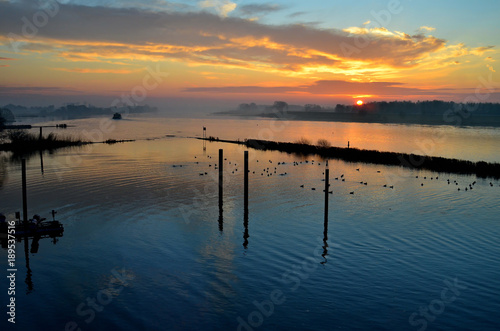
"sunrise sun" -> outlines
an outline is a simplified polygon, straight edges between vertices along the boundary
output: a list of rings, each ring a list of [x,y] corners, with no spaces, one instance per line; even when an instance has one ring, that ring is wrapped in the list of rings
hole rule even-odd
[[[363,105],[364,102],[362,100],[358,100],[357,99],[356,104],[359,106]]]

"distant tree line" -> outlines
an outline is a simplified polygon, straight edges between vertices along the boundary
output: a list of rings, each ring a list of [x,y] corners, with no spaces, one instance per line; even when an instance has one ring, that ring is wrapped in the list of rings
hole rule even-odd
[[[67,104],[58,108],[53,105],[48,106],[30,107],[26,107],[12,104],[6,105],[3,111],[8,111],[9,114],[15,113],[18,116],[61,116],[76,117],[74,118],[98,115],[110,115],[116,112],[139,113],[145,113],[158,111],[155,107],[151,107],[147,105],[138,105],[130,106],[124,105],[116,107],[98,107],[86,104],[74,104]],[[10,119],[0,113],[7,121],[11,121]]]
[[[452,101],[446,101],[434,100],[432,101],[419,101],[415,102],[407,101],[396,101],[388,102],[384,101],[378,102],[371,102],[360,105],[337,105],[335,108],[335,112],[342,113],[369,113],[392,114],[398,114],[402,115],[411,114],[428,116],[437,115],[441,115],[446,112],[459,113],[470,112],[476,115],[491,116],[500,116],[500,103],[456,103]]]
[[[308,104],[301,106],[290,105],[283,101],[275,101],[271,106],[261,106],[254,103],[244,103],[240,104],[238,110],[245,112],[272,112],[277,111],[281,113],[285,111],[302,111],[314,113],[324,112],[341,113],[357,113],[361,114],[366,113],[393,114],[397,114],[402,116],[409,115],[421,115],[426,116],[441,115],[446,112],[451,113],[463,114],[467,112],[474,113],[475,115],[492,116],[500,116],[500,103],[460,103],[436,100],[430,101],[418,101],[414,102],[410,101],[382,101],[370,102],[360,105],[350,105],[338,104],[334,107],[326,107],[315,104]]]

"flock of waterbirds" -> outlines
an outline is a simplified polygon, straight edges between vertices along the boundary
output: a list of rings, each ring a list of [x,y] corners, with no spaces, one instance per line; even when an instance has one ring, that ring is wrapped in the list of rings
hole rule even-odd
[[[286,176],[290,174],[285,171],[280,171],[281,166],[290,165],[290,162],[269,160],[265,162],[265,166],[256,171],[248,170],[253,174],[267,177],[278,176]],[[448,185],[453,185],[458,186],[456,191],[472,191],[477,183],[476,179],[468,184],[460,183],[456,180],[447,179],[445,180]],[[310,165],[325,166],[324,162],[317,162],[314,160],[305,160],[303,161],[295,161],[291,162],[292,166],[295,167],[303,165]],[[420,186],[424,187],[426,181],[439,181],[440,176],[422,176],[416,175],[414,179],[419,179]],[[232,167],[228,170],[233,174],[238,173],[238,164],[230,161],[226,158],[223,159]],[[340,175],[329,179],[333,181],[345,182],[346,178],[345,174],[340,174]],[[207,167],[215,170],[219,169],[217,163],[212,164],[210,162]],[[394,189],[394,185],[383,184],[382,187],[390,189]],[[359,181],[359,185],[368,186],[368,182],[363,180],[364,181]],[[207,170],[203,172],[199,172],[199,176],[204,176],[209,174]],[[309,190],[316,191],[316,186],[311,186]],[[497,185],[490,181],[489,186],[493,187]],[[299,187],[303,189],[307,187],[302,183]],[[183,167],[183,165],[174,165],[171,167]],[[350,191],[349,194],[354,195],[356,191]],[[362,172],[359,167],[354,170],[360,172]],[[212,159],[212,156],[207,155],[207,159]],[[200,164],[200,161],[195,161],[194,164]],[[324,177],[319,180],[324,182],[325,181]],[[377,173],[381,174],[381,171],[377,169]],[[333,194],[333,191],[328,191],[328,193]],[[199,159],[196,155],[194,158]],[[259,163],[258,159],[255,163]],[[321,174],[324,176],[324,172]]]

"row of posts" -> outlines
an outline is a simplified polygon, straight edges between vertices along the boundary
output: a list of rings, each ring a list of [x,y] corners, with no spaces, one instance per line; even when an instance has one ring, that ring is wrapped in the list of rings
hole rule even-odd
[[[248,233],[248,212],[249,182],[248,151],[244,151],[244,225],[245,229],[244,236],[244,244],[245,248],[247,247],[249,234]],[[218,165],[219,171],[219,229],[222,233],[223,229],[223,176],[224,166],[223,149],[219,149],[219,161]],[[325,186],[324,191],[325,195],[324,214],[324,239],[325,245],[324,249],[326,250],[326,246],[328,227],[328,200],[330,184],[329,183],[329,172],[328,161],[326,161],[325,178]]]
[[[245,213],[248,213],[248,200],[249,184],[248,186],[249,178],[249,172],[248,161],[249,157],[248,151],[244,151],[244,209]],[[223,200],[223,166],[224,162],[223,155],[223,149],[219,149],[219,161],[218,165],[219,171],[219,206],[222,210]],[[329,174],[328,161],[326,161],[325,178],[325,190],[324,188],[325,196],[325,204],[324,211],[325,221],[329,220],[328,219],[328,208],[329,182]]]
[[[245,241],[244,243],[245,249],[248,244],[248,212],[249,182],[248,151],[244,151],[244,225],[245,229],[244,236]],[[218,165],[219,171],[219,230],[223,232],[223,170],[224,168],[223,149],[219,149],[219,161]],[[26,227],[28,219],[27,202],[26,167],[26,160],[22,158],[22,189],[23,211],[23,221]],[[326,162],[325,177],[325,187],[324,191],[325,195],[324,216],[324,240],[327,241],[328,217],[328,208],[329,182],[329,174],[328,161]]]

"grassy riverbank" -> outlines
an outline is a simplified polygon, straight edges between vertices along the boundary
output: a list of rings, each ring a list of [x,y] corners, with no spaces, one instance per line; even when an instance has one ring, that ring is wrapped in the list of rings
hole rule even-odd
[[[70,137],[60,137],[53,133],[40,137],[40,135],[21,130],[9,130],[1,133],[0,142],[0,151],[10,151],[18,153],[30,152],[42,150],[51,150],[64,147],[79,146],[90,143],[82,140]]]
[[[500,164],[496,163],[489,163],[482,161],[476,162],[440,157],[400,153],[376,151],[377,150],[365,150],[353,148],[329,147],[321,147],[309,144],[280,142],[250,139],[244,141],[222,140],[217,140],[211,137],[204,140],[237,144],[241,144],[251,148],[262,150],[272,150],[303,155],[318,155],[325,158],[338,159],[350,162],[358,162],[398,166],[417,169],[422,169],[446,173],[471,174],[481,177],[485,177],[500,178]]]

